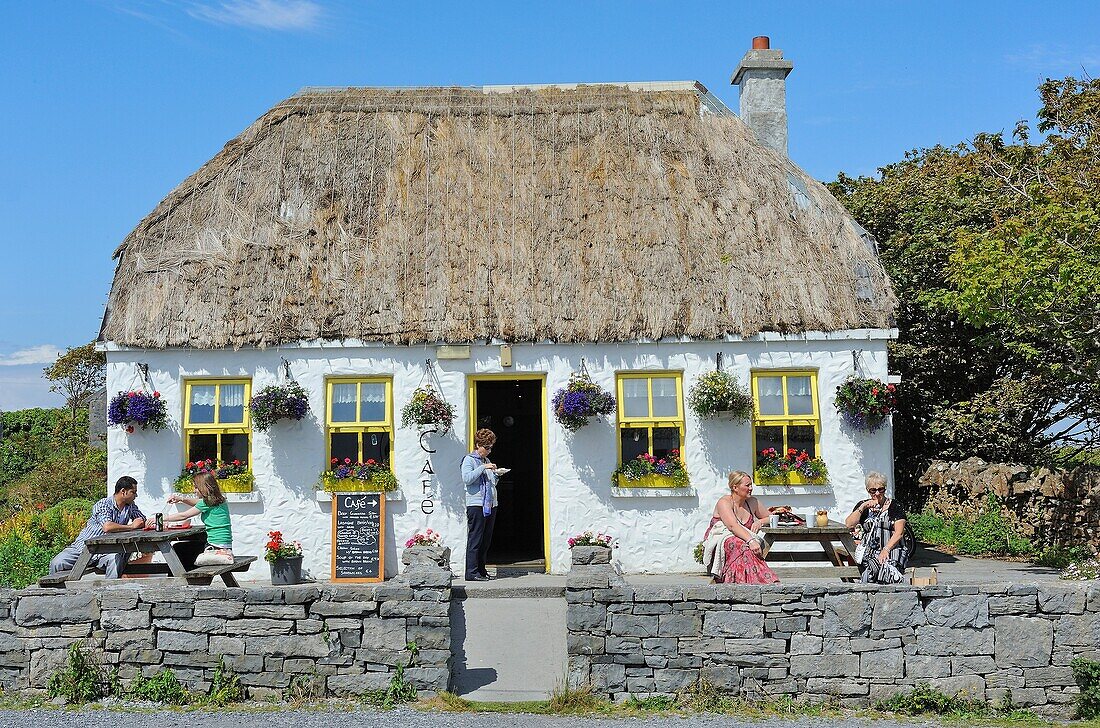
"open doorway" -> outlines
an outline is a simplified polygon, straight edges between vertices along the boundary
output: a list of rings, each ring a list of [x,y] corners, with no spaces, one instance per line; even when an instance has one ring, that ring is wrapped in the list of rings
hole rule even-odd
[[[545,470],[544,434],[543,429],[544,383],[540,377],[511,379],[497,378],[478,378],[473,381],[472,394],[476,429],[489,428],[498,436],[490,459],[499,466],[511,469],[498,482],[499,507],[487,562],[494,565],[524,567],[541,571],[545,570],[544,476]]]

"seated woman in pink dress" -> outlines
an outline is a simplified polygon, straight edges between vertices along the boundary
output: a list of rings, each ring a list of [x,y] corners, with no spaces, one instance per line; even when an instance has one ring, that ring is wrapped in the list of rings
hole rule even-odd
[[[721,497],[715,507],[710,524],[704,537],[704,564],[717,583],[771,584],[779,581],[776,575],[764,561],[761,555],[763,540],[758,531],[760,526],[767,523],[770,513],[752,495],[752,478],[742,471],[735,471],[729,474],[730,495]]]

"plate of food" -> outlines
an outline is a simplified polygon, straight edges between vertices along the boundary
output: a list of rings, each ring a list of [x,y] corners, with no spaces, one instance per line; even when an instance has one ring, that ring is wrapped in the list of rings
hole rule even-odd
[[[769,508],[769,512],[779,517],[779,521],[778,526],[782,527],[785,526],[789,527],[805,525],[805,519],[795,514],[790,505],[783,505],[779,506],[774,506]]]
[[[506,474],[511,471],[510,470],[509,468],[497,468],[495,471],[498,477]]]

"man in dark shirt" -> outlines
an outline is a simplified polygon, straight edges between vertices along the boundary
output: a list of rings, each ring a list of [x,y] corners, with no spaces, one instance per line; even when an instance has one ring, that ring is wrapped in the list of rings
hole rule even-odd
[[[137,481],[129,476],[123,476],[117,481],[113,495],[100,500],[93,507],[87,524],[73,543],[51,560],[49,568],[51,574],[72,569],[83,550],[85,541],[90,538],[118,532],[140,530],[145,526],[145,517],[134,503],[137,495]],[[99,566],[105,570],[107,578],[118,579],[126,565],[127,554],[102,554],[92,558],[88,566]]]

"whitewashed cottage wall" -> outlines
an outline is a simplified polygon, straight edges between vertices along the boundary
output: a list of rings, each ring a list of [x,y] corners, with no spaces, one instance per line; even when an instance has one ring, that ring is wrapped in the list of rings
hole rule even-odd
[[[428,516],[421,511],[423,453],[416,430],[396,429],[393,467],[404,499],[387,503],[386,572],[396,573],[402,543],[417,530],[436,529],[453,549],[452,569],[461,575],[466,534],[464,500],[457,467],[467,447],[467,374],[545,373],[549,398],[584,362],[593,379],[613,392],[616,371],[682,370],[685,393],[700,375],[715,368],[715,354],[723,352],[724,367],[748,383],[751,369],[817,369],[821,420],[821,451],[830,471],[828,487],[799,491],[797,487],[756,487],[766,503],[827,508],[834,517],[846,515],[863,493],[863,474],[872,469],[892,474],[891,429],[868,435],[844,429],[833,404],[835,388],[854,372],[853,351],[858,350],[861,375],[883,379],[887,376],[886,342],[893,332],[875,330],[720,342],[512,346],[513,366],[501,368],[499,345],[473,346],[470,359],[435,362],[445,398],[455,406],[457,418],[452,433],[434,437],[435,510]],[[231,503],[236,553],[260,555],[269,529],[304,542],[306,568],[322,580],[330,573],[330,503],[316,500],[314,487],[326,458],[324,419],[325,377],[345,375],[393,375],[395,419],[423,378],[425,359],[435,359],[435,347],[394,347],[325,343],[257,350],[134,350],[107,345],[109,394],[139,386],[136,363],[148,364],[149,383],[168,401],[172,427],[160,433],[109,431],[109,483],[128,474],[140,480],[139,506],[147,513],[168,509],[164,502],[182,466],[182,385],[186,376],[251,377],[253,391],[281,381],[283,357],[289,361],[293,377],[310,392],[312,414],[300,423],[279,422],[269,433],[252,433],[256,501]],[[696,572],[691,550],[701,538],[716,500],[726,492],[726,473],[735,469],[752,471],[751,425],[721,421],[698,421],[686,407],[684,456],[694,491],[689,497],[613,497],[609,476],[618,463],[614,417],[602,418],[571,436],[549,416],[550,569],[555,573],[569,570],[568,536],[588,528],[618,536],[617,558],[626,572]],[[245,578],[267,578],[262,561]]]

